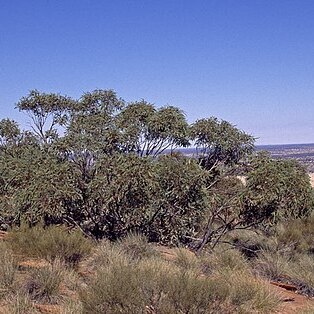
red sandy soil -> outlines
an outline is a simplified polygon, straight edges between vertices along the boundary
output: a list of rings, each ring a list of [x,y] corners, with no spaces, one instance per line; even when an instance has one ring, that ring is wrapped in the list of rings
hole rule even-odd
[[[282,303],[279,309],[276,313],[281,314],[296,314],[307,309],[314,309],[314,300],[298,294],[293,291],[290,291],[276,285],[276,283],[270,283],[281,297]]]

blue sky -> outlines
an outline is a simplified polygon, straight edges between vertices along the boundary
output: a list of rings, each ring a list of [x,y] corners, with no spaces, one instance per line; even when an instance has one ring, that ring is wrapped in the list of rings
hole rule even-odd
[[[78,98],[84,91],[90,91],[97,88],[114,90],[128,102],[142,98],[159,106],[170,104],[182,108],[191,122],[199,118],[214,116],[227,120],[257,137],[257,144],[298,143],[314,142],[314,1],[310,0],[189,0],[19,0],[4,1],[0,2],[0,118],[12,117],[25,126],[27,117],[14,109],[15,103],[32,89],[48,92],[57,92]]]

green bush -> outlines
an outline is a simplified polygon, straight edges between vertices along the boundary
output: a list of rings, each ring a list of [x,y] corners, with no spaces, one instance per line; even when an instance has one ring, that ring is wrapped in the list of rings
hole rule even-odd
[[[245,210],[244,214],[249,221],[263,222],[266,227],[288,219],[307,217],[314,211],[314,192],[306,168],[295,160],[289,159],[274,159],[262,152],[256,155],[250,162],[250,170],[247,175],[246,186],[246,192],[243,199],[244,200]]]
[[[9,233],[8,240],[9,244],[15,252],[28,256],[43,258],[52,261],[55,259],[61,259],[69,265],[76,265],[81,259],[89,254],[93,246],[92,241],[84,237],[82,233],[77,230],[70,232],[68,232],[66,228],[61,226],[52,226],[45,228],[38,226],[30,228],[23,226],[19,229],[16,229]]]
[[[197,274],[188,272],[181,272],[176,268],[173,270],[169,264],[163,261],[153,261],[145,260],[136,265],[127,263],[123,260],[111,266],[98,271],[96,276],[88,283],[88,287],[84,290],[80,294],[83,305],[83,313],[142,313],[149,309],[153,312],[164,313],[173,313],[178,311],[184,313],[206,313],[212,303],[210,286],[212,285],[209,281],[203,278],[199,278]]]

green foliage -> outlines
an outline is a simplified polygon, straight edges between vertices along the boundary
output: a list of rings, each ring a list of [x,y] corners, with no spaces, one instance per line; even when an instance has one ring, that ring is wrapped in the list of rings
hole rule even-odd
[[[21,228],[10,232],[7,241],[14,251],[23,255],[44,258],[50,261],[57,259],[60,259],[70,265],[75,265],[84,257],[88,255],[91,251],[93,244],[90,240],[84,237],[81,232],[76,230],[74,231],[68,232],[65,227],[57,226],[51,226],[44,229],[43,227],[37,226],[30,228],[23,226]]]
[[[204,216],[204,218],[200,225],[200,231],[199,236],[202,240],[195,244],[198,254],[208,244],[212,249],[222,241],[224,241],[227,235],[231,232],[237,229],[245,229],[250,227],[250,223],[242,215],[243,211],[242,196],[244,194],[245,188],[240,179],[234,176],[224,176],[210,184],[211,186],[208,190],[208,199]]]
[[[250,171],[248,172],[246,185],[247,189],[247,193],[244,200],[246,209],[246,217],[250,220],[268,220],[268,222],[277,222],[282,219],[297,218],[306,216],[310,214],[314,207],[314,192],[311,186],[309,177],[304,167],[300,165],[297,161],[291,160],[278,160],[272,159],[267,155],[260,153],[250,162]]]
[[[239,163],[244,158],[253,152],[254,144],[254,139],[253,137],[238,129],[227,121],[222,120],[220,121],[214,117],[198,120],[191,126],[191,136],[199,153],[199,157],[203,166],[208,169],[214,168],[222,164],[225,165],[233,165]]]
[[[15,121],[8,119],[3,119],[1,120],[0,121],[0,147],[2,148],[6,146],[16,145],[21,135],[21,132],[18,125]]]
[[[147,236],[150,241],[168,243],[188,242],[187,236],[192,236],[196,231],[198,222],[201,218],[204,207],[206,195],[204,184],[206,173],[199,167],[195,161],[179,156],[168,156],[160,157],[155,161],[149,158],[142,158],[135,155],[118,155],[101,158],[96,164],[96,170],[94,178],[85,191],[85,197],[87,201],[85,206],[78,206],[78,211],[73,214],[74,219],[84,214],[82,227],[87,228],[98,237],[106,237],[113,240],[126,235],[130,232],[139,232]]]
[[[120,136],[120,131],[117,125],[117,116],[120,111],[125,105],[123,100],[117,97],[116,93],[111,90],[96,90],[84,94],[77,102],[75,109],[70,112],[69,124],[66,130],[65,136],[58,141],[55,146],[57,151],[62,153],[65,159],[69,159],[74,163],[79,171],[83,174],[89,170],[91,159],[94,159],[105,154],[109,154],[120,151],[121,141]]]
[[[77,100],[54,93],[47,94],[34,90],[20,100],[17,105],[18,109],[28,114],[32,123],[30,132],[21,131],[15,122],[7,119],[0,121],[0,228],[6,229],[10,226],[18,226],[25,220],[30,226],[43,222],[44,226],[56,224],[65,224],[77,227],[96,239],[106,238],[116,241],[132,232],[144,234],[149,241],[175,245],[181,244],[192,245],[200,251],[208,244],[213,249],[231,230],[249,228],[278,221],[285,217],[295,217],[306,216],[313,209],[314,199],[305,170],[291,161],[274,160],[259,156],[247,163],[253,149],[254,138],[227,122],[216,118],[202,119],[189,126],[183,112],[178,108],[171,106],[157,108],[144,100],[127,104],[113,90],[96,90],[84,94]],[[197,146],[198,158],[188,158],[174,151],[178,147],[188,147],[191,141]],[[249,167],[246,188],[234,175],[244,163]]]
[[[153,173],[156,173],[158,183],[156,196],[152,203],[149,215],[149,220],[145,223],[146,233],[150,241],[175,244],[182,243],[189,243],[193,237],[197,234],[206,209],[208,198],[208,192],[206,188],[206,184],[208,177],[208,173],[198,165],[196,160],[179,155],[171,155],[161,156],[154,164]]]
[[[126,235],[131,231],[140,232],[140,228],[144,221],[152,199],[154,198],[155,188],[155,182],[150,159],[143,159],[134,155],[124,155],[118,154],[111,156],[106,156],[98,160],[95,166],[95,175],[85,191],[85,197],[86,203],[77,208],[83,214],[85,214],[83,227],[89,229],[97,237],[107,237],[113,240]],[[77,217],[74,213],[73,218]]]
[[[156,110],[153,105],[142,100],[142,101],[129,104],[121,113],[118,118],[120,127],[124,138],[124,151],[129,152],[134,152],[142,156],[146,156],[151,155],[156,156],[169,148],[172,150],[178,146],[185,147],[189,146],[188,135],[188,125],[184,115],[180,109],[172,106],[164,107]]]
[[[31,224],[51,218],[54,220],[60,220],[68,199],[74,200],[81,199],[73,180],[73,169],[69,162],[60,163],[57,157],[36,147],[24,147],[19,150],[18,155],[5,154],[0,156],[0,173],[1,181],[0,192],[1,216],[7,221],[12,221],[18,224],[22,218]]]
[[[41,93],[36,90],[32,90],[27,96],[22,98],[17,104],[17,108],[21,111],[25,111],[30,116],[33,123],[32,129],[39,141],[43,144],[49,144],[58,138],[58,131],[57,127],[64,126],[68,120],[68,113],[75,105],[75,101],[68,97],[57,94],[50,93],[52,94]]]

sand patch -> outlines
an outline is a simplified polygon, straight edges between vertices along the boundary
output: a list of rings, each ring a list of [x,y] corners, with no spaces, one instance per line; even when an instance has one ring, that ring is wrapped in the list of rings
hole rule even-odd
[[[309,176],[310,174],[311,184],[314,189],[314,173],[310,173]]]

